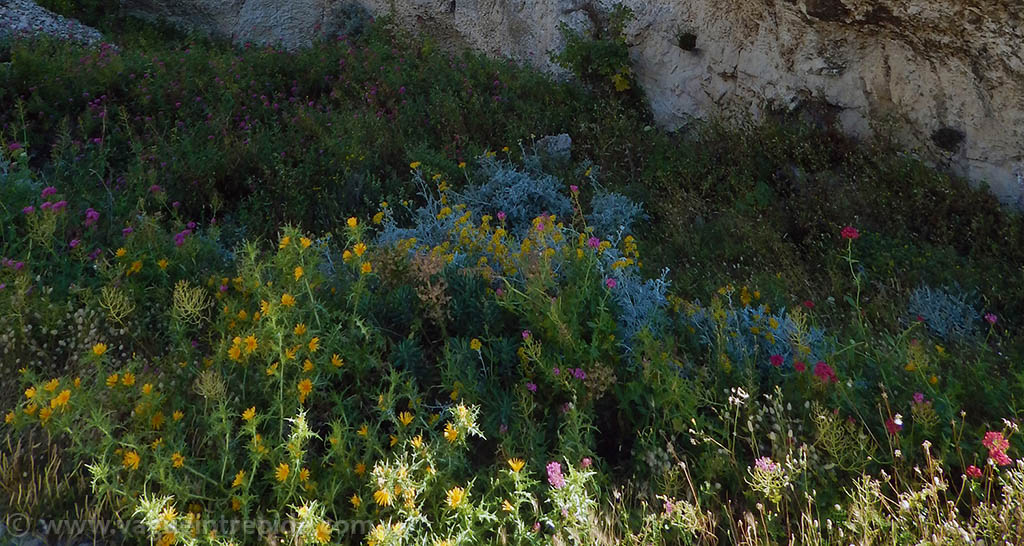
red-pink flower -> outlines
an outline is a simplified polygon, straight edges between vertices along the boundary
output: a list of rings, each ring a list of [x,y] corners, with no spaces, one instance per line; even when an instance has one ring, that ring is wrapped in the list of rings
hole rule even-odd
[[[770,356],[770,362],[773,367],[779,367],[783,364],[784,360],[782,356],[777,354],[775,354]]]
[[[1008,442],[1003,436],[1002,432],[990,431],[985,434],[983,441],[983,445],[991,451],[998,451],[1005,452],[1010,447]]]
[[[990,458],[995,461],[998,466],[1007,466],[1013,463],[1012,461],[1003,451],[993,450],[990,453]]]
[[[859,238],[860,235],[857,229],[851,226],[847,226],[842,229],[841,234],[842,238],[852,240]]]
[[[815,375],[826,384],[837,381],[836,373],[833,368],[823,361],[819,361],[815,365],[813,370]]]
[[[895,436],[903,428],[901,423],[899,423],[892,418],[886,419],[885,426],[887,431],[890,435]]]
[[[800,361],[795,361],[794,364],[794,369],[798,372],[804,372],[806,369],[806,365],[804,362]]]
[[[966,475],[973,479],[980,479],[982,476],[982,471],[977,467],[973,465],[969,465],[966,470]]]
[[[813,309],[815,305],[813,301],[809,299],[803,302],[803,306],[808,309]]]

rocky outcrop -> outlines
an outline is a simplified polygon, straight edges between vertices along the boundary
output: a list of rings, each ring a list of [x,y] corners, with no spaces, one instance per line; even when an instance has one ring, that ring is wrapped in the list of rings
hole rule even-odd
[[[46,34],[66,40],[87,44],[101,43],[103,37],[100,32],[73,19],[68,19],[41,7],[31,0],[0,0],[0,38],[10,35],[17,36],[39,34]]]
[[[926,158],[972,179],[986,182],[1003,202],[1024,204],[1024,0],[660,0],[622,0],[637,16],[627,29],[635,73],[660,124],[671,129],[714,114],[760,116],[770,111],[814,108],[839,122],[852,135],[867,136],[883,127]],[[424,29],[448,41],[557,71],[548,54],[562,46],[561,23],[584,31],[591,26],[594,12],[609,9],[610,0],[357,0],[373,14],[391,13],[401,25]],[[341,0],[125,0],[126,7],[243,41],[277,42],[295,48],[337,25],[339,10],[352,3]]]

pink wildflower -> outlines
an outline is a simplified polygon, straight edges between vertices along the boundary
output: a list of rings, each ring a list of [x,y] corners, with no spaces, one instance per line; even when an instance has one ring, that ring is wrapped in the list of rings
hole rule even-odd
[[[775,354],[770,356],[770,364],[774,367],[778,368],[784,363],[784,359],[781,355]]]
[[[560,463],[552,461],[546,467],[549,484],[556,489],[559,489],[565,485],[565,481],[561,471]]]
[[[980,479],[982,476],[982,471],[977,467],[973,465],[969,465],[966,470],[966,475],[973,479]]]
[[[841,234],[842,238],[852,240],[859,238],[860,235],[857,229],[851,226],[847,226],[842,229]]]
[[[985,434],[982,444],[991,451],[998,451],[1005,452],[1010,446],[1008,441],[1003,436],[1002,432],[990,431]]]

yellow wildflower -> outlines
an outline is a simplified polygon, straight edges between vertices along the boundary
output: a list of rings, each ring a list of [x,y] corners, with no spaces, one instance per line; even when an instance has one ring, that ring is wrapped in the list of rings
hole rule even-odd
[[[302,237],[300,240],[300,245],[301,245],[303,249],[309,248],[312,244],[312,240],[307,237]]]
[[[59,379],[52,379],[45,384],[43,388],[48,392],[52,392],[56,390],[59,386]]]
[[[330,540],[331,534],[331,528],[326,522],[322,521],[316,527],[314,538],[317,542],[321,544],[326,544]]]
[[[280,482],[284,482],[288,478],[290,471],[289,464],[282,462],[277,466],[275,473],[275,479]]]
[[[295,335],[299,336],[303,335],[307,332],[307,328],[305,324],[303,323],[299,323],[294,327],[293,332]]]
[[[379,212],[374,215],[372,219],[375,224],[381,224],[384,217],[384,213],[383,212]]]
[[[302,468],[299,473],[299,481],[304,482],[308,480],[310,473],[310,471],[306,468]]]
[[[410,163],[410,168],[414,170],[418,169],[421,165],[421,162],[417,161],[413,161],[415,162]]]
[[[307,344],[308,350],[312,353],[318,351],[320,341],[319,337],[313,337]]]
[[[70,398],[71,390],[65,389],[59,394],[54,398],[50,401],[51,408],[63,407],[67,404]]]
[[[344,361],[340,358],[338,354],[334,353],[336,354],[332,354],[331,360],[331,364],[335,367],[338,368],[344,365]]]
[[[502,510],[508,512],[512,512],[514,508],[513,507],[507,499],[503,501],[502,506]]]
[[[364,463],[360,462],[355,465],[354,469],[355,473],[359,476],[362,476],[366,471],[366,466]]]
[[[366,274],[368,274],[372,272],[372,266],[370,262],[364,262],[361,266],[361,273]]]
[[[147,395],[151,394],[152,390],[152,384],[148,383],[147,383],[142,386],[141,391],[143,395]]]
[[[357,257],[361,257],[365,253],[367,248],[365,244],[360,242],[353,247],[353,251]]]
[[[409,411],[399,413],[398,419],[403,426],[408,426],[413,420],[413,416]]]
[[[297,281],[303,276],[304,272],[303,268],[300,266],[296,266],[293,273],[295,281],[296,280]]]
[[[353,255],[351,251],[347,250],[345,250],[342,255],[343,261],[347,263],[349,261],[350,261]]]
[[[313,370],[314,366],[313,362],[309,359],[305,359],[304,363],[303,364],[303,371],[305,372],[309,372]]]
[[[351,498],[350,497],[350,502],[354,508],[358,508],[361,504],[362,501],[358,494],[353,494]]]
[[[234,479],[230,487],[237,487],[242,485],[244,481],[245,475],[246,474],[244,470],[239,470]]]
[[[176,422],[181,420],[184,416],[183,412],[179,410],[175,410],[172,415],[172,420]]]
[[[307,378],[300,381],[297,387],[299,393],[299,397],[300,403],[304,403],[305,399],[311,392],[313,387],[311,381]]]
[[[444,435],[445,439],[451,443],[455,442],[458,436],[458,431],[450,422],[446,424],[444,431]]]
[[[50,407],[43,407],[39,412],[39,417],[41,421],[45,424],[52,415],[53,411]]]
[[[295,304],[295,298],[288,293],[284,293],[281,297],[281,303],[283,306],[290,307]]]
[[[157,263],[161,270],[165,270],[167,268],[169,261],[165,258],[161,258]]]
[[[411,444],[412,444],[414,448],[418,449],[422,447],[423,445],[423,440],[422,435],[417,435],[411,440]]]
[[[122,247],[117,249],[116,254],[117,257],[124,257],[127,253],[125,248]]]
[[[274,362],[269,366],[268,366],[265,373],[269,376],[275,375],[278,367],[278,362]]]
[[[349,228],[353,228],[357,227],[358,221],[359,220],[355,217],[351,217],[347,219],[347,225]]]
[[[357,432],[358,435],[363,436],[367,436],[368,434],[368,428],[367,424],[364,423]]]
[[[165,420],[164,413],[157,411],[151,418],[151,425],[154,430],[160,430]]]
[[[391,494],[388,490],[384,489],[380,489],[375,491],[373,496],[376,503],[380,506],[384,506],[386,507],[391,505],[393,501]]]
[[[184,464],[184,458],[178,451],[171,455],[172,465],[175,468],[181,468]]]
[[[281,238],[279,245],[279,249],[283,249],[287,247],[290,243],[290,238],[289,236],[285,236]]]
[[[470,342],[470,348],[475,351],[480,351],[482,347],[482,344],[480,340],[476,338],[473,338]]]
[[[255,336],[250,334],[250,335],[246,337],[244,341],[245,345],[245,350],[246,354],[250,354],[256,350],[258,346],[258,341]]]
[[[242,416],[243,420],[248,421],[252,420],[256,416],[256,411],[255,406],[253,406],[243,411]]]
[[[237,345],[232,345],[228,350],[228,355],[231,360],[236,361],[241,361],[241,347]]]
[[[96,343],[92,349],[93,354],[97,356],[102,356],[106,352],[108,348],[106,344],[102,343]]]
[[[26,389],[25,394],[26,398],[30,400],[34,398],[36,395],[36,388],[34,387],[28,387],[30,388]]]
[[[525,463],[522,459],[516,458],[512,458],[507,461],[509,466],[513,472],[517,473],[524,467]]]
[[[464,489],[460,487],[454,487],[447,491],[447,495],[446,500],[448,505],[453,509],[458,507],[462,503],[465,498],[466,494]]]
[[[134,374],[130,372],[125,372],[122,378],[122,382],[124,386],[132,386],[135,382],[135,378]]]
[[[133,449],[124,453],[123,460],[122,462],[124,467],[131,470],[137,470],[139,466],[140,462],[140,458],[138,454]]]
[[[106,385],[110,388],[116,387],[120,380],[119,374],[115,373],[108,376],[106,380]]]

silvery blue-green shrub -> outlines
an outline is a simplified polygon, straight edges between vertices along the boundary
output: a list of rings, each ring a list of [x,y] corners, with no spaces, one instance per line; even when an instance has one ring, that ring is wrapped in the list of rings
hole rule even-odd
[[[466,189],[460,196],[477,217],[486,214],[494,216],[500,211],[505,213],[507,230],[512,234],[521,237],[531,228],[533,219],[545,213],[554,214],[563,219],[570,217],[572,213],[572,202],[566,194],[566,187],[561,180],[540,170],[537,162],[526,162],[524,169],[517,169],[512,163],[492,158],[484,158],[478,164],[478,173],[486,179],[481,185]]]
[[[956,288],[952,290],[935,289],[922,285],[913,291],[909,299],[908,310],[911,319],[921,318],[929,330],[946,341],[963,342],[975,335],[980,317],[980,312],[970,304],[971,294],[965,293]]]
[[[589,227],[593,227],[595,236],[604,239],[609,239],[621,233],[630,234],[635,221],[646,219],[647,215],[643,211],[643,207],[621,194],[610,192],[599,192],[591,201],[591,212],[586,217]]]
[[[811,351],[808,355],[797,356],[791,343],[798,330],[796,323],[783,309],[774,314],[767,313],[764,305],[755,307],[728,308],[725,312],[725,350],[731,360],[740,367],[753,362],[756,367],[763,370],[770,366],[768,360],[771,355],[779,355],[783,357],[786,366],[792,366],[795,359],[808,363],[825,360],[835,352],[835,341],[822,329],[812,326],[805,332],[804,341]],[[684,326],[693,326],[699,343],[706,347],[713,347],[717,343],[716,326],[710,307],[701,306],[698,301],[695,312],[679,314]],[[773,319],[777,327],[770,327]]]

